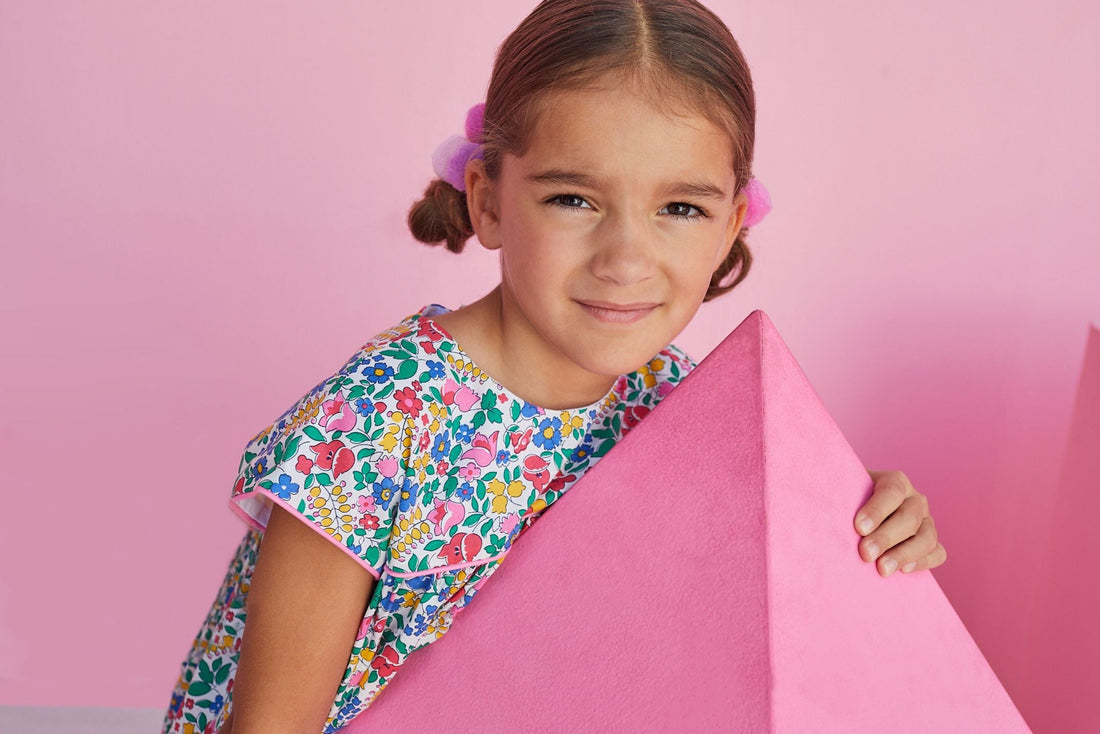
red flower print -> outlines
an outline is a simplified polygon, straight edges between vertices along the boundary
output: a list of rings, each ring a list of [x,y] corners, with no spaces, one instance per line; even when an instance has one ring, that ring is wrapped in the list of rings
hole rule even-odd
[[[422,401],[417,395],[417,391],[409,387],[395,392],[394,396],[396,399],[398,409],[410,416],[415,418],[419,413],[423,405]]]
[[[234,486],[233,491],[233,495],[236,495],[240,493],[246,480],[242,477],[237,480]]]
[[[629,406],[624,412],[623,421],[623,433],[624,435],[635,426],[650,412],[650,408],[642,405]]]
[[[379,526],[379,521],[377,517],[373,515],[367,515],[360,518],[359,524],[365,529],[370,530],[376,530]]]
[[[371,666],[378,671],[380,676],[384,678],[391,675],[396,669],[398,665],[398,653],[392,646],[386,645],[383,649],[379,651],[371,661]]]
[[[572,474],[567,475],[560,475],[553,479],[547,486],[547,491],[560,492],[567,482],[575,481],[576,476]]]
[[[317,454],[316,466],[324,470],[331,470],[334,478],[350,469],[354,463],[354,452],[345,446],[341,440],[337,439],[327,443],[320,443],[310,446],[310,450]]]
[[[530,481],[535,487],[537,491],[541,493],[549,481],[550,477],[550,473],[548,469],[548,462],[540,456],[536,455],[529,455],[524,460],[524,465],[523,476]]]
[[[295,467],[297,471],[303,474],[307,474],[311,472],[314,465],[313,461],[303,454],[299,456]]]
[[[482,541],[479,535],[471,533],[457,533],[439,552],[439,557],[443,558],[450,564],[454,564],[472,559],[482,547]]]
[[[434,322],[421,319],[418,325],[418,336],[428,339],[429,343],[433,341],[438,341],[443,338],[443,334],[436,326]],[[423,344],[420,346],[428,346],[428,344]]]
[[[516,432],[510,432],[511,442],[511,448],[514,453],[518,453],[524,450],[529,445],[531,438],[533,429],[529,428],[522,433]]]

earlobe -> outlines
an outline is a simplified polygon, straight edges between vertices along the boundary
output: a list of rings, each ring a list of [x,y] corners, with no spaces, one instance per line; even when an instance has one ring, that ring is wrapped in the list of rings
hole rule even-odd
[[[494,250],[500,248],[500,222],[495,187],[486,173],[483,161],[479,159],[468,162],[465,173],[467,207],[473,229],[479,241],[485,249]]]

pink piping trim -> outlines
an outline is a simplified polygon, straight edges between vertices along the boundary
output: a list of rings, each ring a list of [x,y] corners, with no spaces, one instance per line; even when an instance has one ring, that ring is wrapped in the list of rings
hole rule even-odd
[[[347,547],[309,521],[297,509],[262,487],[256,487],[250,492],[230,497],[230,506],[233,511],[255,529],[262,531],[266,529],[239,505],[240,500],[252,495],[260,494],[271,501],[278,504],[300,518],[321,536],[343,551],[371,574],[376,580],[380,578],[380,572],[369,565]]]

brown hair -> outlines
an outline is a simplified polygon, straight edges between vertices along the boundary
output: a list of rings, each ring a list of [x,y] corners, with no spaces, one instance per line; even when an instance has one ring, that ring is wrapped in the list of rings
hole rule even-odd
[[[496,180],[504,153],[522,155],[534,122],[552,92],[583,88],[614,72],[643,84],[661,104],[680,103],[700,112],[729,132],[733,145],[738,194],[751,177],[755,132],[755,100],[748,66],[730,31],[716,15],[694,0],[543,0],[506,39],[498,51],[487,94],[482,141],[486,174]],[[415,239],[434,245],[445,242],[448,250],[460,252],[473,231],[464,193],[436,178],[409,212],[408,223]],[[726,260],[714,272],[704,301],[731,290],[745,278],[752,262],[743,227]]]

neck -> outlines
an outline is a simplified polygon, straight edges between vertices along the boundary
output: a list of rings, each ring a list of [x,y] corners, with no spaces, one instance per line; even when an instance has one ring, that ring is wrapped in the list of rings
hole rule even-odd
[[[494,290],[474,303],[435,318],[453,337],[478,366],[516,395],[533,404],[547,409],[560,410],[589,405],[603,397],[611,388],[617,378],[589,372],[548,348],[499,284]]]

